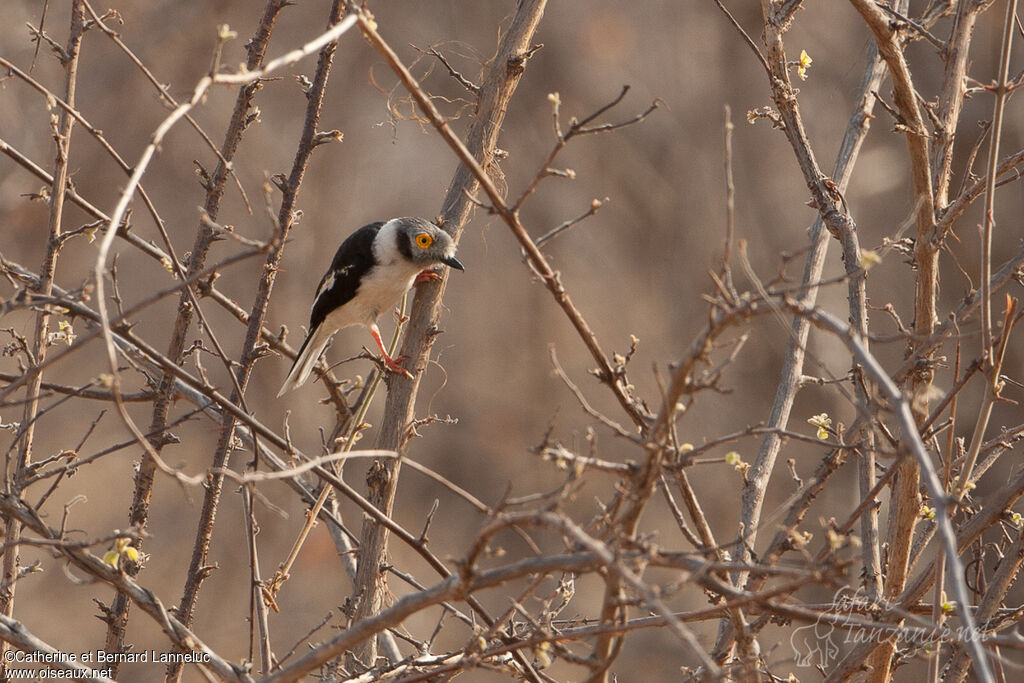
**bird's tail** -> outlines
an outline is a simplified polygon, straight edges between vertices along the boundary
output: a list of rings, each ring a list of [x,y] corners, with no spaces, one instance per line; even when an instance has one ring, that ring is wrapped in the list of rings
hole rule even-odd
[[[279,397],[288,391],[296,389],[304,384],[308,379],[313,369],[331,338],[332,334],[324,330],[324,325],[319,325],[306,338],[302,345],[286,379],[277,395]]]

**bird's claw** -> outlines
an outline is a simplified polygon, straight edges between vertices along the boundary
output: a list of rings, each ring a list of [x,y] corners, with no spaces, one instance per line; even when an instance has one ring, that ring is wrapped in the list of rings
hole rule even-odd
[[[441,281],[441,275],[433,269],[426,269],[419,273],[414,280],[414,286],[431,281]]]
[[[399,362],[407,359],[404,355],[397,358],[392,358],[386,355],[381,359],[387,369],[392,372],[403,375],[410,379],[413,379],[413,375],[404,367]]]

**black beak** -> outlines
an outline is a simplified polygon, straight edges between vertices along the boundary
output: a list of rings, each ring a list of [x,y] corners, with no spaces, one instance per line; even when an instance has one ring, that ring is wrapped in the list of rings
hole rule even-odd
[[[441,261],[446,265],[450,266],[449,267],[464,271],[465,269],[462,263],[458,259],[453,256],[449,256]]]

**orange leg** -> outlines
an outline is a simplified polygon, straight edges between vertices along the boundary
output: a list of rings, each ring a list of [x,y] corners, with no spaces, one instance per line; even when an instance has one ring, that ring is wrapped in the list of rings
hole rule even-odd
[[[404,358],[393,359],[388,353],[384,345],[377,326],[374,324],[369,327],[370,332],[379,348],[382,355],[382,360],[389,371],[402,374],[411,379],[413,378],[412,374],[397,362]]]

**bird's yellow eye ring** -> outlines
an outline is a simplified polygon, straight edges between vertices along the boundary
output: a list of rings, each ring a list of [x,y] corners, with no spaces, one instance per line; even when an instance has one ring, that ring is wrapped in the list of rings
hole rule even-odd
[[[427,233],[421,233],[415,236],[415,242],[420,248],[425,249],[429,248],[433,244],[433,239],[431,235]]]

